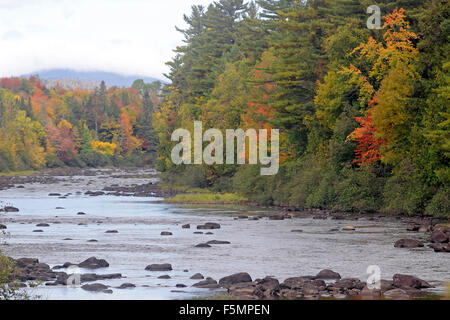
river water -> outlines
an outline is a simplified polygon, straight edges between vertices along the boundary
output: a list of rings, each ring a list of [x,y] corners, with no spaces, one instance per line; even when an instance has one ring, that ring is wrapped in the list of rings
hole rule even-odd
[[[151,198],[107,196],[91,197],[83,194],[88,190],[96,191],[113,184],[125,185],[142,184],[157,180],[154,170],[136,170],[131,173],[114,170],[95,170],[96,176],[77,176],[57,177],[62,181],[51,184],[24,184],[23,187],[0,191],[0,201],[19,207],[20,213],[0,213],[0,223],[6,224],[8,234],[3,236],[0,250],[5,254],[14,258],[28,257],[37,259],[52,266],[67,262],[78,263],[92,256],[108,260],[110,268],[96,270],[95,273],[120,273],[126,278],[99,282],[112,287],[113,294],[87,292],[80,288],[52,287],[41,286],[30,291],[42,299],[185,299],[215,295],[217,291],[192,288],[192,284],[198,281],[189,278],[198,272],[216,279],[238,272],[248,272],[254,279],[272,275],[281,281],[289,277],[317,274],[320,270],[328,268],[340,273],[342,277],[355,277],[365,281],[367,268],[372,265],[380,266],[383,279],[391,279],[397,273],[416,275],[437,287],[433,291],[443,292],[443,281],[450,281],[450,265],[449,255],[444,253],[439,254],[427,247],[415,249],[398,249],[393,246],[396,240],[406,237],[426,241],[429,236],[425,234],[407,232],[405,223],[387,217],[375,222],[363,218],[357,221],[319,220],[300,218],[278,221],[263,219],[256,221],[236,219],[237,215],[247,215],[271,212],[277,213],[276,209],[243,207],[209,206],[187,206],[164,203],[162,198]],[[221,229],[211,230],[214,234],[195,234],[197,225],[215,221],[221,225]],[[145,270],[146,265],[156,263],[171,263],[174,270],[169,272],[150,272]],[[210,240],[222,240],[232,242],[226,245],[214,245],[210,248],[198,248],[194,246]],[[135,284],[137,288],[121,290],[113,288],[126,282]],[[356,232],[346,232],[341,229],[348,224],[356,226]],[[48,196],[54,192],[71,195],[64,199]],[[39,223],[47,223],[51,226],[46,228],[35,227]],[[172,232],[173,236],[160,236],[162,231]],[[190,223],[192,229],[183,229],[181,225]],[[170,275],[171,279],[157,279],[162,275]],[[178,289],[175,284],[186,284],[186,288]],[[106,230],[118,230],[116,234],[107,234]],[[42,229],[44,233],[34,233],[35,229]],[[97,239],[96,243],[86,242],[91,239]],[[145,178],[135,178],[141,174],[145,174]],[[82,268],[81,272],[93,273]],[[87,215],[76,215],[81,211]],[[304,232],[291,232],[300,229]]]

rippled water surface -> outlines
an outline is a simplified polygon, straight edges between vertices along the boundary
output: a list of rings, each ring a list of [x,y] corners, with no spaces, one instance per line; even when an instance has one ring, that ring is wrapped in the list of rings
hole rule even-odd
[[[436,254],[430,248],[408,249],[396,249],[393,245],[397,239],[408,237],[426,241],[428,234],[407,233],[405,224],[391,219],[372,221],[361,219],[355,222],[330,220],[296,219],[277,221],[262,219],[257,221],[235,220],[236,216],[242,214],[256,214],[270,209],[257,208],[210,206],[183,206],[164,203],[161,198],[145,198],[108,196],[92,197],[83,194],[88,190],[96,191],[112,184],[127,185],[148,183],[152,171],[135,172],[146,175],[145,179],[121,177],[112,178],[112,170],[106,170],[95,176],[58,177],[63,181],[55,184],[27,184],[21,189],[16,188],[0,191],[0,200],[20,208],[20,213],[0,214],[0,222],[6,224],[9,235],[4,238],[0,250],[14,258],[31,257],[54,266],[69,262],[78,263],[92,256],[106,259],[111,267],[94,271],[98,273],[120,273],[127,278],[100,282],[113,288],[127,281],[135,284],[137,288],[123,290],[113,289],[113,294],[90,293],[78,288],[54,287],[42,287],[32,291],[46,299],[180,299],[215,294],[209,290],[190,288],[197,281],[188,279],[197,272],[215,279],[237,272],[248,272],[253,278],[273,276],[281,281],[291,276],[314,275],[325,267],[339,272],[342,277],[357,277],[364,280],[367,267],[371,265],[380,265],[383,279],[391,279],[394,273],[413,274],[436,286],[437,291],[442,291],[442,282],[450,279],[450,261],[447,254]],[[211,230],[213,235],[195,234],[196,226],[207,222],[221,223],[221,229]],[[155,263],[171,263],[174,271],[158,273],[145,271],[146,266]],[[210,240],[220,240],[231,241],[230,245],[214,245],[210,248],[196,248],[195,245]],[[48,196],[51,192],[72,193],[65,199]],[[357,226],[357,232],[340,231],[349,224]],[[47,228],[40,228],[35,225],[44,222],[51,225]],[[170,231],[174,236],[160,236],[161,231]],[[170,275],[171,279],[163,280],[157,277],[166,274]],[[174,288],[179,283],[186,284],[187,288],[180,289]],[[181,225],[191,223],[191,229],[182,229]],[[106,230],[118,230],[118,234],[106,234]],[[37,229],[42,229],[44,233],[33,233]],[[87,243],[91,239],[97,239],[97,243]],[[300,229],[304,232],[290,232]],[[87,215],[77,215],[81,211]]]

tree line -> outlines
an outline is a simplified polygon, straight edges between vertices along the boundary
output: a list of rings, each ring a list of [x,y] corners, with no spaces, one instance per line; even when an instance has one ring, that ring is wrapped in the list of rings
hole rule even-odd
[[[262,0],[247,2],[240,0],[218,0],[207,6],[193,5],[191,14],[183,16],[188,28],[178,30],[184,35],[184,43],[174,50],[174,57],[168,64],[170,72],[167,76],[172,82],[162,89],[162,101],[154,110],[153,125],[159,140],[157,166],[166,182],[175,185],[209,188],[218,192],[236,192],[256,202],[269,205],[293,205],[301,207],[353,211],[380,211],[404,214],[423,214],[449,217],[449,158],[450,154],[449,123],[449,3],[443,0],[386,0],[380,1],[348,0]],[[261,177],[259,167],[226,165],[176,166],[170,160],[172,147],[171,134],[177,128],[193,129],[193,122],[202,120],[205,127],[223,129],[274,128],[280,130],[280,173],[272,177]],[[381,8],[382,17],[381,29],[367,29],[367,7],[375,4]]]
[[[84,167],[137,165],[151,164],[155,157],[157,140],[152,128],[152,117],[154,110],[154,105],[159,103],[159,93],[161,89],[161,83],[146,84],[141,80],[134,81],[132,88],[107,88],[104,82],[94,91],[80,90],[67,90],[63,88],[46,88],[37,76],[26,78],[0,78],[0,172],[68,166]]]

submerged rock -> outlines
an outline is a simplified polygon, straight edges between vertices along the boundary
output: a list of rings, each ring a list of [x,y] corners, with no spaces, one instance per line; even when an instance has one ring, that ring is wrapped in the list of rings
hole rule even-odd
[[[171,264],[151,264],[146,267],[145,270],[150,271],[172,271],[172,267]]]
[[[201,248],[211,248],[211,245],[205,243],[201,243],[199,244],[198,244],[194,247]]]
[[[251,277],[248,273],[243,272],[241,273],[237,273],[220,279],[219,282],[219,283],[221,286],[226,288],[234,284],[239,283],[248,282],[252,282],[252,278]]]
[[[125,283],[120,286],[116,288],[119,289],[129,289],[134,288],[137,286],[131,283]]]
[[[91,284],[83,285],[81,288],[86,291],[93,292],[101,292],[108,289],[109,288],[105,285],[98,283],[94,284]]]
[[[411,239],[399,239],[394,245],[394,247],[399,248],[411,248],[424,247],[423,243],[417,240]]]
[[[212,245],[228,244],[231,244],[231,242],[225,241],[224,241],[213,240],[209,241],[205,244]]]

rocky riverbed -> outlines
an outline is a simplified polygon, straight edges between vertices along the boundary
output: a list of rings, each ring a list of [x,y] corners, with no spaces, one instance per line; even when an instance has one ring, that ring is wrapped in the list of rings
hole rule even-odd
[[[242,299],[259,299],[378,298],[383,294],[386,298],[399,299],[419,297],[426,293],[444,294],[444,283],[450,280],[450,262],[448,253],[449,229],[440,220],[399,218],[361,213],[356,216],[328,211],[302,211],[297,208],[268,208],[237,206],[188,206],[167,204],[162,201],[168,194],[157,188],[158,176],[152,169],[138,169],[118,170],[114,169],[92,170],[61,169],[27,177],[0,177],[0,208],[7,209],[0,213],[0,230],[3,234],[0,250],[17,261],[15,277],[24,287],[38,281],[38,288],[24,288],[46,299],[185,299],[226,294]],[[380,290],[367,290],[367,267],[376,265],[380,268],[382,281]]]

